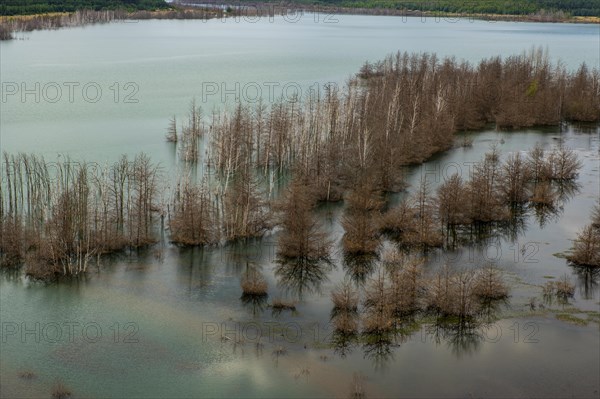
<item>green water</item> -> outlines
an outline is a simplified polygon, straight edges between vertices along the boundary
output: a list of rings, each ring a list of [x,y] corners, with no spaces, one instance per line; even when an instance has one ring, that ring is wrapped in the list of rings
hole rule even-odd
[[[44,285],[28,281],[19,274],[4,272],[0,277],[0,393],[2,397],[46,397],[58,377],[79,397],[347,397],[354,372],[365,375],[365,389],[370,397],[452,397],[479,396],[522,397],[597,397],[600,387],[600,344],[598,322],[580,326],[556,320],[553,312],[534,314],[527,309],[528,297],[541,296],[541,286],[551,276],[557,279],[566,273],[578,287],[572,305],[581,310],[599,311],[598,276],[580,276],[554,253],[568,250],[577,231],[588,222],[589,211],[600,191],[600,129],[571,127],[511,132],[486,131],[474,134],[473,147],[453,149],[410,171],[406,179],[414,185],[424,173],[432,183],[458,168],[465,174],[470,162],[476,161],[496,142],[504,155],[533,147],[537,142],[550,149],[561,139],[583,159],[579,193],[541,227],[533,214],[528,217],[522,234],[451,253],[455,264],[467,267],[493,259],[506,273],[513,289],[510,304],[502,309],[503,319],[491,326],[482,337],[458,342],[443,338],[438,342],[422,327],[389,348],[351,347],[344,357],[329,346],[330,291],[348,272],[339,256],[323,281],[308,283],[295,312],[276,314],[262,304],[242,304],[239,282],[248,264],[259,265],[269,285],[269,299],[293,296],[275,274],[276,232],[258,241],[218,248],[185,250],[163,244],[143,253],[107,258],[80,280]],[[518,53],[535,45],[547,46],[553,59],[561,58],[571,69],[582,62],[599,66],[599,26],[461,21],[454,23],[430,20],[342,15],[335,24],[316,23],[308,16],[294,24],[279,19],[254,23],[239,21],[145,21],[30,33],[21,40],[0,43],[1,82],[33,83],[98,82],[104,94],[96,104],[81,100],[49,102],[11,96],[1,103],[0,148],[10,152],[38,152],[53,160],[60,154],[98,162],[112,161],[123,153],[145,152],[169,169],[179,165],[164,137],[169,115],[183,115],[190,97],[202,98],[202,83],[265,82],[296,83],[303,88],[329,81],[342,82],[367,59],[376,60],[395,50],[438,52],[474,61],[487,56]],[[325,226],[339,245],[342,231],[339,221],[341,203],[319,208]],[[135,82],[137,103],[114,102],[111,84]],[[450,259],[450,254],[432,254],[429,270]],[[214,96],[202,104],[206,111],[223,104]],[[517,248],[532,243],[535,253],[522,256]],[[25,369],[37,376],[30,380],[17,377]],[[256,325],[263,335],[257,346]],[[286,354],[276,355],[277,348],[285,348]]]

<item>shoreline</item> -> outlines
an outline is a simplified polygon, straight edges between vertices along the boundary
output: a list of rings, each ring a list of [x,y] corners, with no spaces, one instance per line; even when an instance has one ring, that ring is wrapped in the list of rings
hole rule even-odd
[[[208,7],[172,7],[168,9],[128,11],[124,10],[107,10],[103,11],[81,10],[73,12],[51,13],[5,16],[0,16],[0,41],[14,39],[15,33],[57,29],[67,27],[76,27],[122,20],[175,19],[189,19],[204,20],[234,16],[236,13],[229,13],[220,8],[206,6]]]
[[[482,13],[460,13],[440,11],[415,10],[407,9],[376,8],[349,7],[320,5],[298,4],[292,2],[288,4],[281,4],[266,2],[259,2],[247,4],[242,2],[234,3],[212,0],[194,0],[179,4],[193,7],[208,6],[212,5],[223,9],[227,8],[243,10],[252,15],[280,14],[294,12],[325,13],[331,15],[367,15],[433,18],[462,19],[470,19],[496,21],[519,22],[562,23],[600,24],[600,16],[571,16],[561,11],[555,12],[549,12],[541,10],[534,14],[504,14]]]
[[[284,6],[267,3],[258,3],[246,6],[205,1],[196,5],[188,3],[166,9],[130,11],[120,10],[109,10],[101,11],[81,10],[73,12],[61,12],[5,16],[0,16],[0,40],[9,40],[14,38],[14,33],[48,29],[54,29],[110,22],[115,20],[142,19],[193,19],[204,20],[218,18],[243,17],[247,16],[258,17],[303,13],[319,13],[331,16],[338,15],[361,15],[390,16],[406,18],[410,17],[433,18],[437,21],[444,20],[451,22],[462,19],[496,22],[562,23],[569,24],[600,24],[600,17],[566,16],[557,13],[519,15],[501,14],[458,13],[431,11],[385,9],[379,8],[359,8],[316,6]]]

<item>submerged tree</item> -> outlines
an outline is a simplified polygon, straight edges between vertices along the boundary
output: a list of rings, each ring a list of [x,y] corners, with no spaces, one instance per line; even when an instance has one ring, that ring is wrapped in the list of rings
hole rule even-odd
[[[574,243],[573,253],[567,257],[569,260],[576,265],[592,267],[600,267],[600,229],[596,228],[592,225],[588,225],[579,233]]]
[[[298,258],[312,260],[323,260],[329,258],[330,250],[332,244],[317,218],[313,213],[315,206],[315,199],[307,183],[296,180],[291,182],[283,195],[283,198],[279,206],[280,216],[279,224],[283,228],[278,243],[278,255],[283,258]]]
[[[370,185],[364,181],[352,190],[346,199],[346,209],[342,222],[345,232],[343,239],[343,246],[346,253],[352,255],[367,255],[376,253],[379,246],[379,241],[378,220],[383,203],[378,192]]]
[[[170,221],[171,235],[171,240],[175,243],[185,245],[208,245],[218,243],[219,239],[219,232],[216,224],[216,220],[213,203],[205,184],[199,185],[193,185],[186,179],[177,185],[173,207],[173,216]]]

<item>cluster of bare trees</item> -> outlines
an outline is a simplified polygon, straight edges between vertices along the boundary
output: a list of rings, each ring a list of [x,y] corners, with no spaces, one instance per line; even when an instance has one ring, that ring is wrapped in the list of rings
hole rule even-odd
[[[283,228],[279,238],[278,254],[281,258],[296,259],[305,259],[317,261],[329,258],[332,243],[323,229],[319,220],[313,212],[316,202],[314,194],[308,187],[305,181],[293,180],[283,195],[279,208],[281,216],[278,224]]]
[[[435,153],[451,147],[456,130],[480,128],[491,121],[502,127],[557,123],[565,119],[598,121],[599,104],[598,73],[583,66],[572,75],[559,66],[551,66],[543,52],[534,50],[526,56],[484,60],[476,67],[449,58],[439,61],[435,55],[399,53],[375,64],[366,64],[342,92],[332,87],[297,101],[281,99],[268,107],[260,101],[254,106],[239,104],[231,111],[214,112],[207,127],[200,108],[192,100],[186,122],[179,129],[173,117],[166,138],[178,144],[184,165],[203,174],[181,174],[166,206],[157,205],[158,171],[144,155],[103,167],[63,161],[51,172],[43,159],[28,155],[4,156],[0,206],[3,233],[7,228],[16,234],[4,234],[0,248],[4,263],[18,263],[33,248],[40,258],[60,266],[63,274],[75,274],[85,269],[90,256],[127,247],[140,247],[153,241],[153,214],[159,211],[168,217],[171,241],[183,245],[208,245],[263,235],[277,224],[282,228],[278,252],[281,259],[300,259],[311,265],[327,259],[331,245],[313,212],[318,201],[346,200],[347,205],[342,224],[346,232],[342,243],[347,254],[369,256],[377,253],[382,233],[390,234],[406,247],[437,247],[459,230],[476,224],[504,221],[511,217],[511,208],[525,204],[552,205],[564,192],[562,182],[574,179],[580,166],[573,152],[563,147],[548,153],[537,147],[526,158],[516,153],[503,163],[494,149],[475,167],[469,181],[454,175],[433,195],[425,179],[416,192],[391,209],[385,209],[384,192],[403,190],[403,166],[424,161]],[[283,191],[282,199],[273,206],[273,194]]]
[[[485,59],[476,66],[450,58],[439,60],[435,54],[417,54],[399,53],[373,64],[366,63],[342,91],[329,85],[324,92],[310,94],[296,101],[282,98],[269,106],[260,101],[253,105],[237,104],[234,110],[213,113],[208,131],[206,165],[221,174],[219,195],[225,196],[235,176],[241,173],[247,175],[240,180],[253,181],[259,174],[267,184],[269,199],[273,188],[274,177],[289,173],[309,179],[318,200],[340,201],[348,191],[354,191],[368,179],[372,193],[398,191],[404,188],[402,166],[423,162],[434,154],[449,148],[457,131],[479,129],[491,123],[500,128],[558,124],[565,120],[597,122],[600,118],[600,73],[583,65],[574,73],[568,72],[563,66],[550,64],[546,53],[539,48],[521,56]],[[198,130],[194,128],[201,117],[193,103],[188,130],[182,133],[182,159],[193,162],[198,160]],[[543,171],[557,178],[567,177],[569,170]],[[171,142],[177,138],[172,124],[168,135]],[[495,160],[491,158],[483,167],[493,167]],[[484,169],[478,172],[482,177],[489,171]]]
[[[456,244],[459,234],[465,232],[470,235],[475,227],[487,226],[491,224],[508,223],[529,207],[554,207],[575,189],[573,181],[577,176],[581,164],[573,151],[562,145],[547,153],[539,145],[525,156],[520,153],[510,154],[503,163],[500,159],[500,154],[495,147],[473,168],[469,177],[465,178],[456,174],[449,177],[438,188],[436,193],[432,193],[424,177],[415,192],[403,198],[399,204],[383,211],[379,193],[367,184],[362,184],[351,190],[346,200],[348,204],[342,224],[346,232],[343,242],[346,253],[355,254],[376,253],[381,234],[385,234],[404,247],[425,249],[450,244]]]
[[[331,297],[334,305],[331,317],[334,330],[334,336],[350,338],[355,337],[359,334],[359,326],[363,326],[360,333],[368,339],[387,340],[386,336],[400,330],[418,315],[429,316],[465,324],[476,324],[479,319],[489,315],[489,309],[508,297],[509,292],[500,271],[491,265],[473,270],[453,270],[446,265],[436,272],[426,275],[423,270],[423,260],[401,253],[396,248],[383,254],[383,267],[375,278],[371,279],[364,289],[362,304],[362,312],[359,312],[359,290],[346,280],[333,291]]]
[[[164,19],[204,19],[221,18],[225,16],[224,10],[219,7],[189,7],[172,5],[169,9],[157,10],[139,10],[129,11],[124,9],[106,10],[79,10],[68,13],[61,12],[30,15],[7,16],[0,19],[0,40],[12,40],[14,32],[27,32],[36,30],[83,26],[91,24],[106,23],[117,20]],[[228,16],[235,16],[238,12],[232,9]]]
[[[202,118],[202,111],[193,100],[190,104],[187,124],[182,125],[182,133],[178,136],[175,118],[172,119],[167,132],[167,140],[178,144],[182,160],[189,164],[197,164],[200,160],[201,148],[206,145],[206,155],[202,161],[205,166],[205,175],[199,182],[195,182],[188,176],[180,180],[174,195],[174,216],[170,224],[173,242],[185,245],[204,245],[243,238],[260,237],[272,227],[272,213],[261,185],[261,175],[256,172],[253,161],[254,136],[244,107],[240,103],[231,117],[227,114],[214,114],[210,129],[205,128]],[[206,137],[209,129],[211,137]],[[203,142],[203,138],[211,139]]]
[[[595,206],[591,214],[592,221],[590,224],[585,226],[579,233],[574,243],[573,253],[568,256],[568,258],[574,265],[595,268],[600,266],[600,200]]]
[[[8,40],[13,38],[13,32],[26,32],[44,29],[55,29],[63,27],[72,27],[98,23],[106,23],[114,20],[130,18],[127,12],[119,10],[105,10],[101,11],[85,10],[80,10],[72,13],[61,13],[27,16],[5,17],[0,20],[0,40]]]
[[[379,228],[382,233],[386,233],[405,247],[419,247],[424,248],[440,246],[446,243],[454,244],[459,233],[466,231],[470,233],[474,227],[496,223],[508,222],[528,207],[548,206],[552,207],[564,199],[575,189],[573,180],[577,177],[581,164],[574,152],[562,145],[547,153],[540,147],[536,147],[525,156],[520,153],[510,154],[503,163],[495,146],[483,159],[473,167],[470,178],[465,179],[457,174],[452,175],[439,186],[435,195],[430,192],[427,182],[424,178],[416,192],[404,199],[396,206],[381,214]]]
[[[154,242],[154,214],[157,210],[156,195],[158,180],[158,171],[146,155],[139,155],[132,161],[124,157],[113,165],[100,168],[97,164],[73,162],[67,159],[49,164],[42,157],[21,154],[11,156],[4,154],[0,191],[0,229],[3,233],[0,242],[3,265],[14,265],[27,258],[27,273],[37,277],[48,278],[56,274],[75,275],[86,271],[90,260],[95,256],[129,247],[134,248],[144,246]]]

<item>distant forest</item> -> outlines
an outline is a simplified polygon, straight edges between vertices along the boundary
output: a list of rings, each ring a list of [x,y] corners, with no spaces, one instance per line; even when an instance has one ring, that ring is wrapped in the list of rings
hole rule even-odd
[[[485,14],[522,15],[536,14],[542,11],[551,12],[561,11],[574,16],[600,16],[600,1],[596,0],[411,0],[293,0],[288,3],[312,5],[320,5],[332,7],[398,9],[445,12],[450,13]],[[233,3],[258,3],[253,0],[239,0]],[[279,4],[287,3],[280,0],[263,0],[263,2],[270,2]],[[216,2],[228,3],[222,0]]]
[[[191,0],[185,2],[192,3],[244,4],[272,3],[280,5],[289,4],[352,8],[375,9],[416,10],[437,12],[478,14],[526,15],[544,12],[561,12],[574,16],[600,16],[600,2],[596,0],[411,0],[293,0],[289,1],[275,0]],[[122,9],[135,10],[148,10],[170,7],[164,0],[2,0],[0,7],[0,15],[20,15],[56,12],[70,12],[83,9],[94,10]]]
[[[19,15],[36,14],[60,12],[73,12],[77,10],[97,10],[95,11],[120,9],[131,10],[152,10],[160,8],[166,8],[170,6],[163,0],[2,0],[0,7],[0,15]]]

